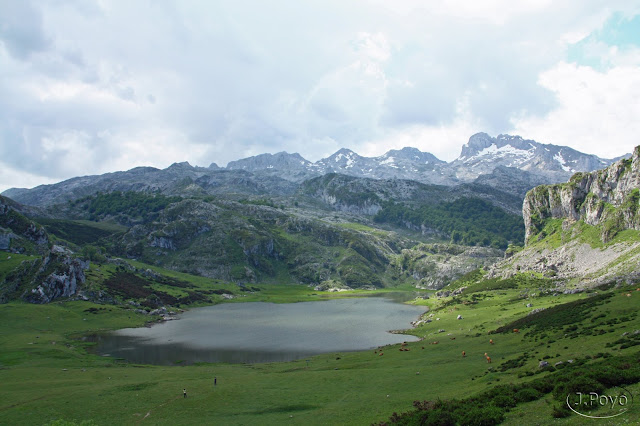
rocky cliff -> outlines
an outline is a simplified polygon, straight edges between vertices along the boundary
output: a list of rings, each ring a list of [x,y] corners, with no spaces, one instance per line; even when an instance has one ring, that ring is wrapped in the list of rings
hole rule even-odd
[[[609,283],[636,283],[640,280],[640,170],[640,146],[634,149],[631,159],[621,159],[608,167],[595,172],[574,174],[567,183],[538,186],[527,193],[522,207],[526,230],[526,248],[493,266],[489,271],[488,277],[508,277],[520,273],[534,273],[555,280],[560,291],[571,291]]]
[[[631,159],[622,159],[604,169],[588,173],[575,173],[567,183],[561,184],[538,186],[527,193],[523,205],[523,213],[526,229],[526,241],[530,242],[533,237],[539,234],[547,219],[565,219],[567,224],[581,220],[592,226],[601,226],[601,240],[606,243],[619,231],[626,229],[640,230],[640,215],[639,211],[640,191],[640,146],[637,146]]]
[[[73,296],[85,282],[85,276],[84,272],[89,266],[89,262],[81,260],[73,255],[72,251],[60,246],[54,245],[49,253],[43,258],[33,282],[36,286],[30,290],[25,291],[22,297],[28,302],[41,304],[50,302],[56,299]]]
[[[17,269],[9,272],[0,282],[0,303],[19,298],[31,303],[47,303],[53,300],[74,295],[85,282],[84,270],[89,267],[89,263],[78,258],[67,248],[57,245],[51,245],[49,236],[43,227],[24,216],[21,212],[22,208],[19,204],[0,196],[0,250],[16,253],[31,254],[33,259],[23,261]],[[32,256],[36,254],[43,256]]]

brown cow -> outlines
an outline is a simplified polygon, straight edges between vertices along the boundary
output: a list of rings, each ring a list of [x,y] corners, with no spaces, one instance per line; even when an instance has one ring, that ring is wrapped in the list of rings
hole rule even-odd
[[[492,346],[494,343],[493,338],[492,340],[491,338],[489,342]]]
[[[466,357],[466,351],[462,351],[462,357]]]
[[[488,356],[486,356],[487,363],[491,363],[491,358]]]
[[[515,333],[519,333],[520,330],[518,329],[513,329],[514,334]]]

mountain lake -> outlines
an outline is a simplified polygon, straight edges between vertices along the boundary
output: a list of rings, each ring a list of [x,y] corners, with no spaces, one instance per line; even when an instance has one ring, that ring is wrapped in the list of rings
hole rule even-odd
[[[402,298],[392,294],[384,297],[347,298],[321,301],[280,304],[261,302],[223,304],[192,309],[181,314],[178,319],[155,324],[149,327],[123,329],[108,333],[89,336],[84,339],[98,342],[96,352],[102,355],[120,358],[133,363],[163,365],[183,365],[201,362],[254,363],[289,361],[324,353],[366,350],[389,344],[418,340],[415,336],[389,333],[390,330],[399,330],[411,328],[410,322],[416,320],[426,309],[422,307],[398,303]]]

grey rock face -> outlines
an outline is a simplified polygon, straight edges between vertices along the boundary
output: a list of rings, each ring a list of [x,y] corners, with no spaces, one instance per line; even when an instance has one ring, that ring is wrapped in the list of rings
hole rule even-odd
[[[485,185],[505,192],[510,194],[514,194],[518,196],[522,199],[529,190],[539,185],[555,183],[556,182],[553,178],[543,175],[533,173],[514,167],[510,167],[499,165],[490,173],[480,175],[473,182],[480,185]]]
[[[16,238],[15,234],[8,232],[10,233],[6,233],[0,234],[0,250],[8,250],[10,247],[11,243],[11,239]]]
[[[422,244],[410,249],[402,250],[398,264],[407,266],[401,268],[400,272],[410,275],[416,282],[416,287],[426,289],[441,289],[456,279],[469,272],[481,267],[486,267],[500,259],[502,254],[499,250],[479,247],[468,247],[446,244]],[[437,297],[447,297],[453,293],[447,290],[436,292]],[[452,295],[459,295],[464,290],[455,290]]]
[[[563,218],[572,221],[582,220],[591,225],[598,225],[618,214],[622,228],[640,230],[640,216],[638,206],[637,191],[640,186],[640,147],[636,147],[631,160],[623,159],[604,169],[589,173],[576,173],[567,184],[546,185],[538,187],[527,193],[523,205],[523,216],[525,220],[526,234],[526,240],[539,231],[541,221],[548,218]],[[607,203],[619,210],[614,211],[606,208]]]
[[[496,167],[501,166],[515,168],[539,175],[544,179],[548,179],[554,182],[560,182],[565,180],[577,171],[591,171],[610,165],[614,161],[602,159],[596,156],[581,153],[569,147],[542,144],[532,140],[525,140],[519,136],[499,135],[494,139],[485,133],[478,133],[470,138],[468,143],[463,146],[460,157],[450,164],[458,178],[464,180],[474,179],[483,174],[490,174]]]
[[[69,250],[59,246],[53,246],[52,250],[45,258],[40,270],[44,272],[50,265],[54,265],[54,271],[46,276],[39,285],[23,296],[26,301],[39,304],[48,303],[56,299],[64,297],[69,297],[76,294],[79,285],[84,284],[85,280],[84,270],[88,269],[89,263],[74,257]]]

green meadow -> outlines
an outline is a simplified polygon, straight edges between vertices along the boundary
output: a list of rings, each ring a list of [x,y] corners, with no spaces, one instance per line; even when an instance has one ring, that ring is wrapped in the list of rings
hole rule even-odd
[[[551,366],[560,361],[568,368],[584,368],[603,359],[638,354],[634,330],[640,329],[637,309],[640,292],[633,287],[603,288],[591,293],[556,294],[545,280],[529,277],[471,284],[459,296],[413,300],[430,311],[423,318],[432,320],[406,332],[420,337],[422,341],[359,352],[331,353],[291,362],[258,364],[212,364],[164,366],[132,365],[123,360],[91,354],[91,344],[80,337],[97,331],[144,325],[154,317],[134,313],[129,307],[76,301],[36,305],[16,302],[0,305],[0,424],[45,424],[69,422],[80,424],[283,424],[368,424],[387,421],[392,414],[412,411],[413,402],[471,398],[497,386],[522,383],[558,373],[554,368],[540,370],[538,363],[545,359]],[[235,298],[232,302],[249,301],[296,302],[323,298],[363,296],[372,292],[318,293],[306,286],[276,286],[259,286],[261,290]],[[581,424],[577,415],[554,419],[552,413],[557,403],[549,393],[535,400],[509,408],[505,417],[506,424],[540,423]],[[204,278],[163,271],[202,289],[213,284]],[[636,422],[639,414],[630,412],[625,418]],[[518,334],[510,330],[511,324],[521,324]],[[580,366],[571,367],[567,360],[580,360]],[[547,308],[538,314],[526,315],[538,308]],[[188,397],[183,399],[182,389],[186,388]]]

